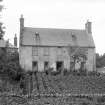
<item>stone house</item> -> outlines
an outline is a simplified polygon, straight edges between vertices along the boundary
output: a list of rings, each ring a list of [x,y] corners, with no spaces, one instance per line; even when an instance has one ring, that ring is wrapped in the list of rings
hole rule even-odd
[[[21,67],[25,69],[26,70],[37,71],[43,71],[49,68],[54,68],[52,69],[57,70],[63,68],[70,70],[76,69],[80,69],[82,67],[90,71],[95,70],[95,46],[92,35],[91,28],[91,22],[87,21],[87,22],[85,25],[85,29],[65,29],[47,28],[38,28],[24,27],[24,19],[22,15],[21,14],[20,23],[20,34],[19,51],[19,55],[20,63]]]

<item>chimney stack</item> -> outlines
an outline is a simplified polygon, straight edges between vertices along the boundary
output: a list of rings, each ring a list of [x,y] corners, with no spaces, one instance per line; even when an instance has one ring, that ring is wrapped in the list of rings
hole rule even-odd
[[[20,37],[19,44],[21,45],[22,44],[22,40],[24,28],[24,20],[23,15],[21,15],[20,20]]]
[[[21,15],[20,20],[20,35],[22,33],[24,26],[24,20],[23,15]]]
[[[92,25],[91,27],[92,23],[87,20],[87,23],[85,25],[85,29],[89,35],[90,34],[92,33]]]
[[[15,33],[14,42],[14,46],[17,47],[17,35]]]

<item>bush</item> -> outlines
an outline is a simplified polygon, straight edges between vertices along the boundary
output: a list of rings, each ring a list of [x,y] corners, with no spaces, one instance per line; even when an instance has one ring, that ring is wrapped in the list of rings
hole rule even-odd
[[[100,76],[100,73],[96,71],[89,71],[88,74],[88,76]]]
[[[22,69],[21,68],[19,64],[19,54],[16,52],[11,55],[10,55],[5,52],[5,55],[1,56],[0,57],[1,58],[0,61],[0,70],[1,68],[0,73],[2,75],[8,76],[9,80],[14,81],[20,81],[21,76],[22,77],[24,70]]]
[[[88,103],[84,102],[80,105],[91,105]]]
[[[97,102],[100,103],[104,103],[105,101],[105,96],[103,96],[98,98],[97,97]]]
[[[68,73],[67,69],[64,69],[63,72],[64,76],[67,75],[68,75]]]
[[[57,71],[53,71],[52,70],[51,75],[55,76],[61,74],[61,70]]]
[[[87,75],[87,70],[85,69],[81,70],[83,69],[79,69],[79,71],[80,75],[85,76]]]
[[[53,68],[48,68],[50,69],[45,70],[45,72],[47,75],[52,73],[50,72],[53,72]]]

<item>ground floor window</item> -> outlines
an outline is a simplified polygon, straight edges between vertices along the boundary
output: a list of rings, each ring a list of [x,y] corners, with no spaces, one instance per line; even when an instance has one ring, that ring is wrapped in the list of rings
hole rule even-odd
[[[32,67],[33,71],[38,71],[38,62],[37,61],[33,61],[32,63]]]

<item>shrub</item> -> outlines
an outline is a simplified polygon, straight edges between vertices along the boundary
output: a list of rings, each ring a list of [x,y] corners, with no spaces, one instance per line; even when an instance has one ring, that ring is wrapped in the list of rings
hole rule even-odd
[[[55,76],[60,74],[61,72],[61,70],[57,71],[53,71],[52,70],[51,75]]]
[[[100,73],[96,71],[89,71],[88,74],[88,76],[100,76]]]
[[[79,69],[79,74],[83,76],[86,76],[87,74],[87,70],[85,69]]]
[[[80,105],[91,105],[88,103],[84,102]]]
[[[98,98],[97,97],[97,102],[100,103],[104,103],[105,101],[105,96],[103,96]]]
[[[0,62],[0,74],[3,75],[8,76],[9,79],[7,80],[16,81],[20,81],[21,76],[22,77],[24,70],[22,69],[21,68],[19,64],[19,54],[16,52],[11,55],[10,55],[5,52],[5,53],[2,57],[0,54],[0,59],[1,57]]]
[[[48,68],[50,69],[45,70],[45,72],[47,75],[51,73],[53,70],[53,68]]]
[[[68,73],[67,69],[64,69],[63,72],[64,76],[67,75],[68,75]]]

